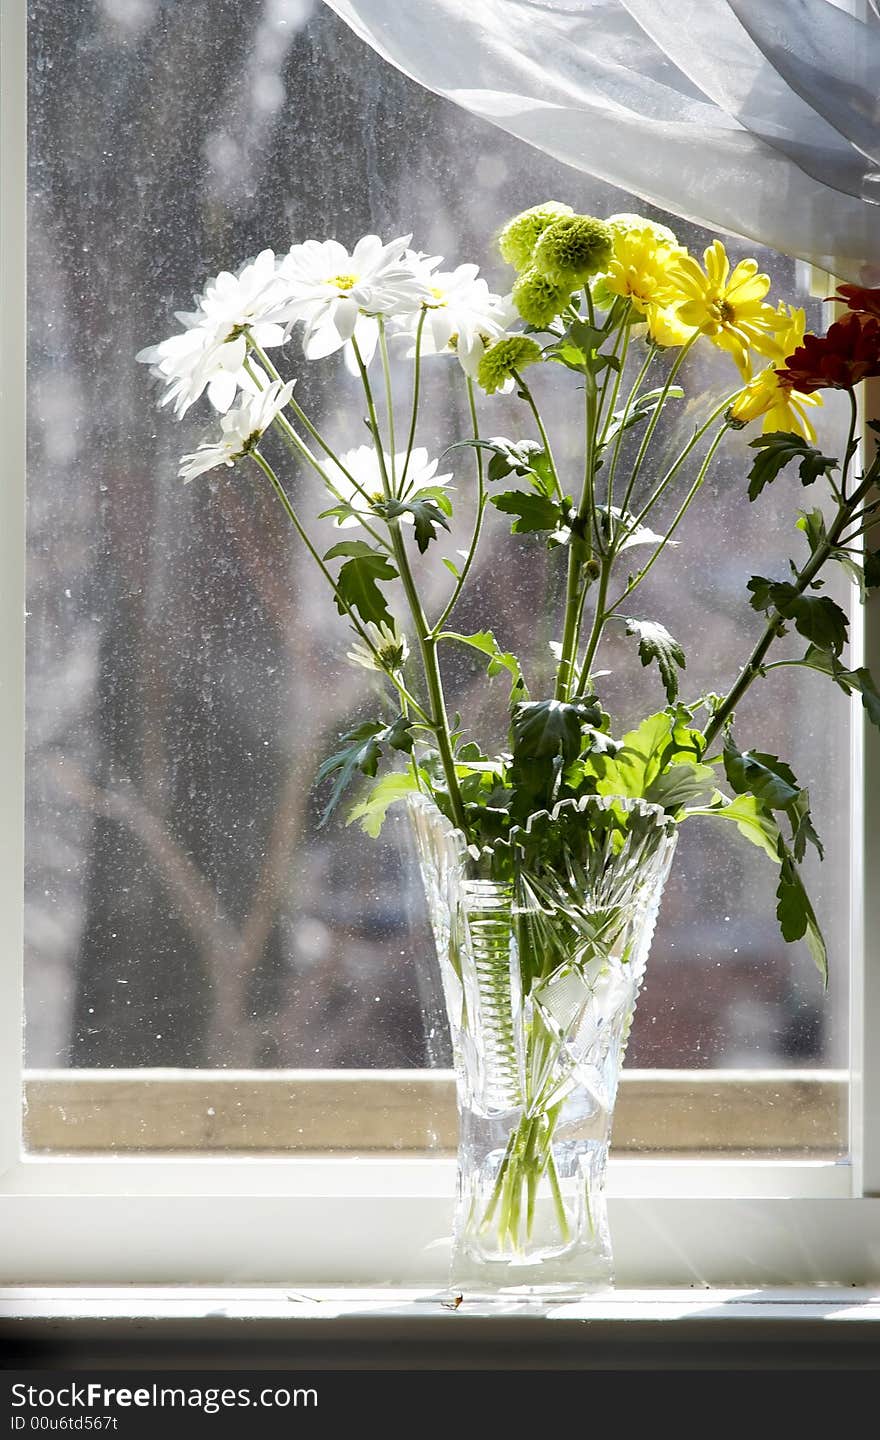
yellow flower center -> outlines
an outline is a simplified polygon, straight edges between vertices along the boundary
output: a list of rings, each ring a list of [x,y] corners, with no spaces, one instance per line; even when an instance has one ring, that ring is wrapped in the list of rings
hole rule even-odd
[[[722,297],[712,302],[709,307],[711,312],[721,325],[726,325],[735,321],[736,315],[734,307],[727,299]]]
[[[431,293],[437,303],[424,302],[424,308],[429,309],[438,308],[442,308],[446,306],[448,302],[444,293],[440,288],[432,286]]]
[[[342,291],[348,291],[352,289],[357,282],[358,276],[351,274],[340,274],[329,278],[327,283]]]

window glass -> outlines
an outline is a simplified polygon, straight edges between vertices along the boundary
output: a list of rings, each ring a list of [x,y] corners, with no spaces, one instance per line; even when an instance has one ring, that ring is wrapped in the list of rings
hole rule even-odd
[[[345,661],[350,637],[273,500],[244,472],[182,486],[176,464],[211,428],[206,403],[175,424],[134,353],[166,335],[205,278],[271,245],[280,253],[295,239],[412,233],[419,249],[482,263],[495,289],[511,282],[490,241],[508,215],[550,196],[599,214],[646,208],[631,197],[568,169],[419,88],[364,47],[329,11],[306,0],[196,0],[172,6],[153,0],[34,0],[30,8],[30,113],[27,929],[27,1057],[31,1067],[401,1068],[450,1063],[440,1016],[425,1021],[414,955],[431,943],[403,821],[393,820],[378,843],[333,818],[324,829],[314,771],[341,731],[370,710],[370,677]],[[683,832],[628,1053],[633,1067],[831,1067],[845,1064],[848,932],[848,703],[822,678],[787,669],[755,688],[737,719],[740,740],[784,755],[810,789],[829,857],[808,874],[830,945],[832,980],[826,995],[804,949],[784,945],[775,926],[772,872],[748,846],[695,821]],[[750,573],[781,573],[791,550],[800,486],[778,485],[750,510],[742,504],[749,435],[731,438],[704,497],[640,595],[640,608],[679,637],[688,654],[686,695],[733,676],[757,632],[744,587]],[[492,515],[475,582],[457,615],[462,631],[491,625],[536,678],[552,658],[536,617],[552,584],[545,550],[525,545],[512,566],[504,519]],[[300,401],[343,448],[362,443],[363,426],[354,384],[336,362],[305,363],[295,336],[285,353]],[[622,725],[663,702],[657,682],[622,637],[605,642],[606,702]],[[433,361],[423,443],[435,452],[466,434],[466,399],[457,366]],[[451,702],[487,740],[504,736],[503,692],[488,694],[481,672],[463,656],[447,668]],[[793,260],[733,241],[731,255],[755,254],[780,295],[805,304],[813,327],[823,318]],[[721,395],[732,381],[727,359],[703,345],[690,359],[687,383]],[[577,455],[569,386],[546,386],[560,451]],[[481,400],[485,432],[530,434],[513,399]],[[290,475],[307,515],[327,503],[308,474]],[[820,439],[839,446],[840,415],[826,406]],[[709,239],[692,224],[670,221],[693,250]],[[459,487],[470,485],[468,462],[454,461]],[[436,565],[435,596],[450,577]]]

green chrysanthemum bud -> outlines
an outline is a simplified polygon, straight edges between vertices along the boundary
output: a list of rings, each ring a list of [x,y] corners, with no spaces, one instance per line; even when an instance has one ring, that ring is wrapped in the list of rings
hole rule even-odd
[[[531,265],[533,250],[542,233],[559,218],[573,214],[571,207],[561,203],[549,201],[524,211],[512,218],[501,231],[498,239],[499,249],[504,259],[518,270],[523,271]]]
[[[570,298],[571,290],[569,286],[560,286],[532,266],[523,272],[513,287],[512,294],[513,301],[523,320],[537,328],[544,329],[562,310]]]
[[[581,284],[608,265],[611,254],[613,233],[607,223],[595,217],[575,215],[558,219],[544,231],[535,247],[533,258],[535,267],[558,284]]]
[[[478,368],[478,382],[487,394],[494,394],[511,377],[513,371],[519,371],[541,359],[541,346],[534,340],[522,334],[500,339],[485,351]]]
[[[639,231],[649,230],[660,242],[673,246],[678,244],[677,238],[670,228],[660,223],[632,213],[622,212],[608,217],[606,224],[616,233],[625,233],[632,230]]]

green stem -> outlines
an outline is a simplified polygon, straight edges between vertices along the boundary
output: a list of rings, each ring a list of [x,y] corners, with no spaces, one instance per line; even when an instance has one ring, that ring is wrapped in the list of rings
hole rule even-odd
[[[417,590],[397,516],[388,521],[393,551],[414,625],[429,697],[429,704],[433,718],[432,726],[447,785],[453,822],[468,837],[466,816],[455,767],[442,682],[437,657],[437,639],[431,631]],[[369,419],[386,499],[393,498],[383,451],[375,403],[367,371],[356,341],[353,337],[351,342],[360,374],[368,408]]]
[[[622,346],[620,353],[620,367],[616,372],[610,402],[605,409],[601,439],[604,448],[607,431],[617,403],[624,370],[628,354],[630,335],[630,327],[628,323],[621,326]],[[614,474],[613,467],[609,469],[607,497],[607,513],[608,535],[610,540],[613,533],[612,516]]]
[[[633,533],[637,527],[644,523],[645,518],[653,508],[675,477],[698,443],[715,422],[719,416],[727,410],[734,396],[732,394],[717,406],[702,425],[696,429],[675,460],[660,480],[656,489],[642,508],[633,518],[632,524],[627,527],[626,535]]]
[[[298,457],[306,460],[316,472],[335,499],[344,505],[345,499],[329,477],[325,469],[313,454],[283,413],[278,413],[273,423],[279,430],[288,446]],[[367,503],[371,504],[371,498],[356,479],[341,462],[326,442],[322,440],[316,428],[309,423],[309,431],[319,439],[324,450]],[[359,513],[358,522],[374,541],[390,552],[390,546],[383,536],[373,528],[363,515]],[[247,359],[244,368],[258,386],[259,381]],[[278,372],[274,371],[273,378],[280,379]]]
[[[592,557],[591,533],[599,540],[593,480],[594,472],[596,428],[596,383],[591,373],[585,376],[585,459],[583,484],[577,511],[573,519],[568,559],[563,632],[555,693],[556,700],[565,701],[569,698],[573,681],[576,649],[585,598],[590,582],[584,569]],[[589,510],[590,526],[582,526]]]
[[[398,498],[397,486],[393,397],[391,378],[391,371],[385,330],[384,317],[378,317],[380,351],[384,380],[387,422],[389,441],[389,453],[391,464],[391,493],[393,498]]]
[[[646,357],[640,368],[626,400],[621,417],[621,422],[616,435],[609,465],[609,497],[612,493],[623,439],[626,432],[626,423],[651,365],[659,352],[659,347],[651,341]]]
[[[775,608],[771,612],[763,633],[754,647],[734,684],[714,713],[704,733],[705,744],[708,749],[751,685],[765,671],[764,658],[785,625],[785,618]],[[807,563],[798,574],[795,584],[795,595],[800,595],[806,590],[827,560],[847,523],[848,514],[864,497],[876,482],[876,476],[868,473],[851,498],[840,507],[834,523]],[[845,486],[851,455],[845,463],[843,481]]]
[[[386,674],[400,694],[402,701],[418,714],[426,725],[433,727],[431,718],[403,684],[399,677],[383,663],[379,652],[371,640],[368,633],[349,604],[342,596],[331,573],[308,535],[283,486],[272,468],[257,450],[250,450],[249,455],[267,478],[290,520],[323,576],[331,588],[339,606],[344,612],[362,641],[372,654],[382,672]]]
[[[621,511],[626,512],[643,464],[671,387],[690,350],[699,336],[699,331],[683,345],[671,367],[654,410],[648,423],[629,479],[621,506]]]
[[[416,328],[411,416],[403,472],[400,483],[401,495],[405,495],[405,486],[415,439],[420,397],[421,347],[423,331],[427,315],[427,310],[423,308]]]
[[[619,596],[608,609],[607,616],[612,615],[629,595],[641,584],[671,539],[701,487],[704,481],[712,460],[729,426],[725,424],[720,429],[710,445],[697,475],[668,530],[656,546],[649,559],[643,567],[629,582]]]
[[[517,370],[511,370],[511,374],[530,409],[534,418],[548,460],[558,500],[562,500],[564,495],[549,438],[538,408],[531,391]]]
[[[599,581],[593,622],[583,661],[580,665],[577,689],[577,694],[582,694],[586,687],[593,662],[607,618],[606,607],[607,593],[614,556],[606,556],[603,561]]]
[[[477,476],[477,507],[474,526],[468,552],[452,593],[440,616],[433,626],[431,632],[436,638],[445,626],[460,596],[471,569],[479,543],[486,505],[484,463],[481,449],[478,444],[475,448]],[[470,377],[466,378],[473,435],[476,440],[480,439],[473,384]]]

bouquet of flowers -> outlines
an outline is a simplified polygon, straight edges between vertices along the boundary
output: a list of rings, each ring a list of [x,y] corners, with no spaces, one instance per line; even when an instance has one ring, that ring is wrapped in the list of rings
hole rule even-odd
[[[484,1112],[517,1114],[475,1205],[477,1230],[493,1228],[497,1250],[517,1250],[531,1233],[540,1186],[547,1181],[563,1238],[569,1229],[553,1146],[565,1095],[554,1067],[575,1033],[546,997],[576,982],[595,1007],[600,977],[633,962],[624,935],[622,890],[607,891],[607,875],[643,870],[652,824],[663,837],[697,816],[730,823],[778,868],[777,915],[786,941],[804,939],[824,975],[827,951],[799,869],[808,845],[821,852],[805,788],[785,760],[734,737],[735,709],[749,688],[779,665],[806,666],[861,699],[872,721],[880,724],[880,696],[867,669],[847,666],[848,615],[822,588],[825,566],[842,566],[864,593],[880,583],[880,555],[864,543],[880,512],[878,452],[859,459],[856,386],[880,371],[880,291],[841,284],[835,297],[844,311],[823,336],[805,332],[804,310],[769,300],[770,280],[751,259],[731,266],[719,239],[697,260],[665,226],[628,213],[597,219],[551,201],[514,216],[497,237],[500,254],[512,269],[510,294],[494,294],[473,263],[444,270],[442,259],[412,250],[410,238],[363,237],[351,253],[335,240],[298,242],[279,258],[270,250],[209,282],[179,334],[142,352],[179,417],[204,394],[221,415],[218,433],[181,461],[184,480],[234,465],[270,486],[352,630],[351,660],[376,672],[386,687],[388,709],[345,733],[318,776],[330,785],[325,820],[357,779],[368,783],[347,816],[376,836],[391,804],[407,799],[416,815],[440,817],[474,883],[509,887],[513,919],[504,940],[472,919],[458,949],[478,956],[472,1001],[453,933],[452,970],[458,976],[453,1032],[461,1049],[481,1008],[494,1017],[495,1069]],[[797,480],[823,497],[801,513],[789,572],[747,580],[756,629],[750,650],[713,693],[682,701],[683,648],[659,621],[640,617],[633,598],[655,565],[671,560],[670,543],[699,494],[728,432],[761,421],[743,499],[759,505],[768,486]],[[489,625],[472,634],[455,629],[454,614],[473,570],[489,505],[511,519],[512,545],[546,543],[562,583],[552,693],[531,695],[524,667]],[[351,429],[366,421],[370,441],[337,454],[280,371],[280,355],[297,326],[308,364],[341,351],[364,396]],[[468,647],[510,686],[509,733],[487,747],[446,706],[442,661],[455,647]],[[643,666],[655,666],[663,700],[640,724],[621,736],[604,706],[596,662],[604,634],[622,626]],[[730,356],[730,392],[703,412],[676,454],[661,460],[658,433],[665,411],[681,400],[683,364],[694,346],[709,344]],[[419,442],[424,392],[443,357],[460,369],[471,424],[432,458]],[[569,388],[583,428],[576,456],[553,447],[532,379],[540,366]],[[459,495],[472,485],[464,547],[444,559],[449,591],[430,615],[419,570],[437,540],[460,526]],[[849,396],[850,422],[839,456],[820,453],[809,418],[827,388]],[[494,434],[492,396],[511,392],[521,404],[521,422],[510,438]],[[308,471],[328,500],[318,525],[304,523],[296,492]],[[270,464],[261,444],[271,429],[290,451],[290,474]],[[620,1051],[635,998],[632,990],[610,1043]],[[401,355],[409,361],[408,383],[399,385]],[[783,658],[770,653],[787,636]]]

